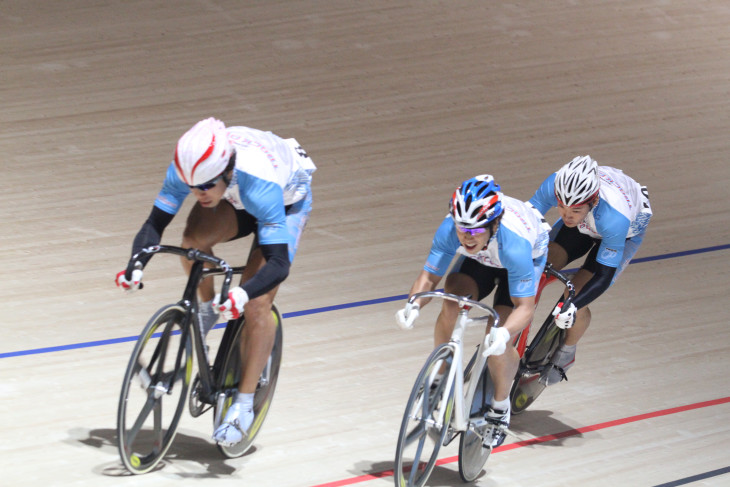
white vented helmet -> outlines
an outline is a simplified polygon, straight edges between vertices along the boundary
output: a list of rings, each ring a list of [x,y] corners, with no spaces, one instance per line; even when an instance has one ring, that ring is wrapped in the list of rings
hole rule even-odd
[[[224,123],[212,117],[197,123],[179,139],[174,156],[174,162],[177,173],[181,180],[190,186],[201,185],[214,179],[224,172],[227,166],[232,153],[232,149]]]
[[[599,190],[599,178],[597,172],[597,162],[588,155],[576,157],[558,170],[555,180],[555,193],[557,198],[565,205],[570,207],[584,204],[590,202],[597,194]]]

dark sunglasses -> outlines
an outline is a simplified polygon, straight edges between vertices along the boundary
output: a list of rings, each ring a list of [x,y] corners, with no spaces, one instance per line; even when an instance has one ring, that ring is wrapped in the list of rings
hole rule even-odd
[[[224,170],[224,173],[223,173],[211,180],[205,183],[198,185],[192,186],[188,185],[190,189],[197,189],[201,191],[207,191],[213,188],[217,183],[223,176],[225,172]]]
[[[236,156],[236,152],[234,151],[229,159],[227,166],[221,174],[205,183],[198,185],[193,185],[195,186],[188,185],[190,189],[197,189],[201,191],[207,191],[213,188],[217,183],[221,179],[225,177],[226,173],[230,171],[235,166]],[[227,185],[229,180],[225,179],[226,183]]]

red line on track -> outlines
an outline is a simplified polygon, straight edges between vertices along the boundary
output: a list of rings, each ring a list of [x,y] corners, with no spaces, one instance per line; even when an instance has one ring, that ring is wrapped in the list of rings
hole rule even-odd
[[[497,453],[507,451],[586,433],[631,423],[674,414],[723,404],[730,403],[730,396],[718,399],[676,407],[596,424],[518,442],[513,443],[496,448],[492,453]],[[311,487],[339,487],[351,485],[394,475],[392,470],[384,471],[316,485]],[[437,460],[436,465],[442,465],[458,461],[458,455]]]

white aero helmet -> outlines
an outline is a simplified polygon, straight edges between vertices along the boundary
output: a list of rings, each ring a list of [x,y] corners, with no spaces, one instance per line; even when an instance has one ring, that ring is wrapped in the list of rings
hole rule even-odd
[[[599,192],[599,179],[597,171],[597,162],[588,155],[576,157],[558,170],[555,179],[555,192],[556,196],[560,202],[569,207],[576,206],[591,202]]]
[[[174,156],[174,164],[178,175],[183,182],[189,186],[197,186],[208,182],[220,176],[227,167],[233,150],[229,141],[227,131],[223,122],[211,117],[197,123],[179,139]]]

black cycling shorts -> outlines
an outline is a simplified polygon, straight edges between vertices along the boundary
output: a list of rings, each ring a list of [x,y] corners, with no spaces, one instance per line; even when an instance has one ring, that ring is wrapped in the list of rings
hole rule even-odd
[[[577,227],[570,228],[563,225],[559,230],[553,241],[556,244],[560,245],[566,252],[568,256],[568,263],[572,262],[588,254],[581,268],[585,269],[591,272],[595,273],[597,269],[596,262],[597,253],[600,246],[601,240],[579,232]]]
[[[465,274],[473,278],[477,284],[479,295],[475,300],[480,301],[491,293],[496,287],[496,291],[493,300],[493,306],[501,305],[513,308],[514,306],[510,296],[507,270],[503,268],[497,268],[483,265],[471,258],[464,258],[457,272]]]
[[[252,233],[257,234],[258,222],[256,218],[245,210],[234,209],[236,215],[238,227],[238,232],[231,240],[235,240],[249,235]],[[287,214],[293,205],[287,205],[284,209]]]

